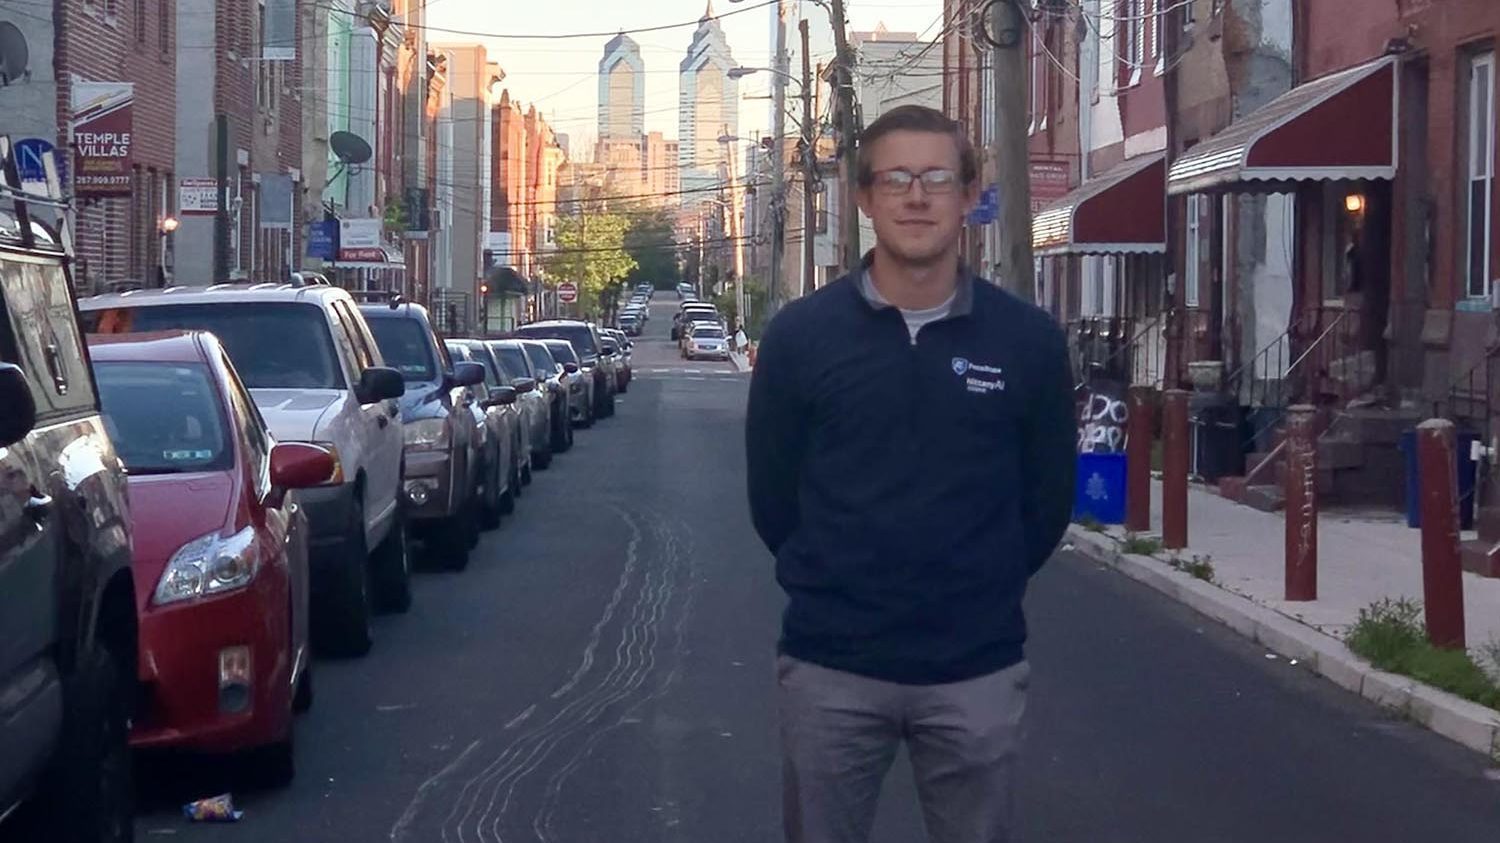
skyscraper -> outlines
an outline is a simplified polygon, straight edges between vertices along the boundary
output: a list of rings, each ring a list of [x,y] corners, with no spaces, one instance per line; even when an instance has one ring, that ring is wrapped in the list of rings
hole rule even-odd
[[[603,56],[598,64],[598,141],[627,140],[638,143],[644,132],[644,64],[638,43],[622,32],[606,43]]]
[[[718,139],[723,135],[735,136],[738,131],[739,96],[738,82],[727,75],[736,65],[720,23],[714,16],[710,0],[680,67],[679,118],[679,163],[684,205],[709,196],[706,189],[723,181],[720,165],[728,162],[731,143],[721,144]]]

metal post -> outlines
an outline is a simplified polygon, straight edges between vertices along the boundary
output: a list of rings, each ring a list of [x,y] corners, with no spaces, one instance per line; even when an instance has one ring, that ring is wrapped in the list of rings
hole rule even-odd
[[[992,50],[994,130],[993,148],[999,197],[994,281],[1024,301],[1033,302],[1036,297],[1031,241],[1030,179],[1026,85],[1030,79],[1022,39],[1029,29],[1024,17],[1028,13],[1017,0],[1001,0],[993,3],[990,36]]]
[[[772,86],[772,120],[773,150],[771,160],[771,213],[772,217],[771,262],[768,275],[767,317],[773,316],[777,310],[782,291],[785,250],[786,190],[785,164],[786,108],[786,89],[789,76],[789,58],[787,50],[787,28],[788,0],[777,0],[775,12],[776,16],[774,67]]]
[[[1465,619],[1460,548],[1454,425],[1447,419],[1431,419],[1417,427],[1417,453],[1419,472],[1422,558],[1425,620],[1429,640],[1435,647],[1463,649],[1465,645]]]
[[[1151,528],[1151,458],[1154,435],[1155,390],[1149,386],[1131,386],[1128,391],[1127,450],[1126,529],[1135,532],[1148,532]]]
[[[846,272],[854,271],[861,263],[859,210],[856,197],[857,187],[857,153],[859,129],[853,85],[853,58],[847,42],[846,19],[843,0],[831,0],[830,14],[836,49],[835,64],[838,70],[836,77],[841,156],[844,165],[840,215],[843,232],[843,267]]]
[[[1173,388],[1164,392],[1163,411],[1163,546],[1175,550],[1187,547],[1188,537],[1187,501],[1189,456],[1188,405],[1189,392]]]
[[[1317,486],[1317,436],[1315,407],[1297,404],[1289,409],[1286,427],[1286,463],[1284,484],[1285,504],[1285,599],[1289,601],[1309,601],[1317,599],[1318,517]]]
[[[803,188],[802,277],[799,291],[803,296],[816,287],[814,237],[816,214],[813,189],[817,181],[817,157],[813,122],[812,85],[809,40],[809,22],[805,17],[799,21],[802,67],[801,79],[802,121],[801,131],[802,145]]]

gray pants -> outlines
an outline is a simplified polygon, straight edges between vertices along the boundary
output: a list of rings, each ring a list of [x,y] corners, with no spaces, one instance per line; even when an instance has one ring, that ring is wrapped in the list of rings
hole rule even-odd
[[[783,755],[784,824],[787,843],[868,843],[882,783],[902,742],[907,746],[928,833],[932,843],[1007,843],[1013,839],[1014,769],[1031,668],[1024,662],[992,674],[952,684],[924,686],[903,685],[845,673],[784,656],[778,659],[779,701]]]

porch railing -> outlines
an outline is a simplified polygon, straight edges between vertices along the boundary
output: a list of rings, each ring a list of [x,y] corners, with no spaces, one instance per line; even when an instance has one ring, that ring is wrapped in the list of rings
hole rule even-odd
[[[1233,373],[1227,384],[1251,414],[1251,435],[1245,446],[1249,450],[1272,451],[1273,459],[1278,448],[1267,438],[1282,425],[1290,405],[1301,402],[1321,406],[1345,403],[1372,387],[1376,366],[1373,350],[1364,348],[1358,311],[1341,308],[1315,308],[1302,312],[1288,330]]]
[[[1069,328],[1075,373],[1078,379],[1074,390],[1080,391],[1096,380],[1112,380],[1132,385],[1144,384],[1158,387],[1162,385],[1166,351],[1166,332],[1167,315],[1165,313],[1141,321],[1120,317],[1087,317],[1075,321]]]
[[[1451,381],[1444,396],[1433,402],[1432,417],[1449,419],[1459,428],[1486,435],[1492,408],[1495,368],[1490,363],[1500,348],[1491,348],[1467,370]]]

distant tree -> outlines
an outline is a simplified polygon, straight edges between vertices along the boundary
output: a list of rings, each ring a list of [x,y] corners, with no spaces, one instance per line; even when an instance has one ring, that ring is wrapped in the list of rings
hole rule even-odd
[[[635,259],[624,249],[624,239],[629,226],[629,219],[619,214],[585,212],[581,215],[560,217],[557,222],[555,251],[548,253],[543,261],[547,277],[556,282],[571,281],[579,285],[581,302],[605,304],[612,291],[618,291],[620,282],[636,267]]]
[[[624,237],[624,249],[635,261],[636,267],[623,278],[625,285],[632,286],[648,282],[658,289],[671,289],[683,279],[680,258],[681,247],[678,242],[674,221],[668,212],[660,210],[640,209],[632,213],[630,225]]]

